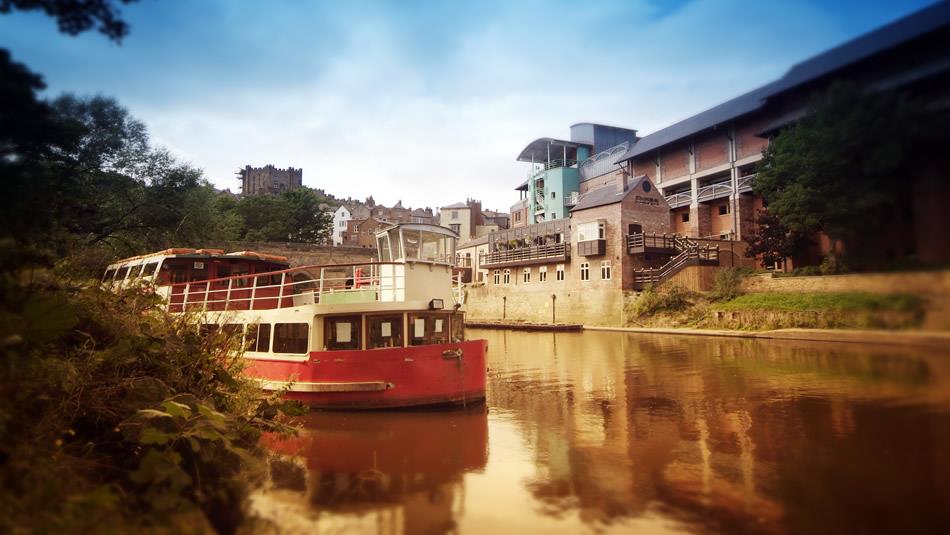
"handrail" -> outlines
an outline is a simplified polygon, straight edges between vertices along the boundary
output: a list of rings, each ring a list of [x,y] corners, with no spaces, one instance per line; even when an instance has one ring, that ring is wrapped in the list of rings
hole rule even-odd
[[[551,258],[564,257],[568,255],[570,250],[570,242],[563,242],[559,243],[544,245],[534,245],[503,251],[496,251],[479,254],[479,264],[483,266],[513,262]]]
[[[671,209],[691,204],[692,200],[691,192],[681,192],[666,196],[665,198]]]
[[[755,178],[757,174],[753,173],[737,178],[737,191],[741,193],[752,191],[752,183]]]
[[[634,270],[634,286],[641,287],[646,284],[658,284],[670,278],[691,261],[704,262],[719,262],[719,246],[703,245],[688,237],[676,234],[670,235],[646,235],[642,233],[636,233],[627,236],[628,247],[644,246],[670,248],[678,253],[665,264],[657,268],[638,268]],[[652,242],[654,245],[645,245]]]
[[[699,188],[697,194],[697,200],[702,201],[709,200],[726,196],[731,195],[733,191],[732,186],[728,183],[716,183],[705,186]]]

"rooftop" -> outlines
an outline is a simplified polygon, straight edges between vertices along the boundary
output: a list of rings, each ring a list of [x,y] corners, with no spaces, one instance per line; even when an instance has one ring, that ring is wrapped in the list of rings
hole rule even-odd
[[[618,185],[607,186],[590,191],[581,195],[578,200],[577,204],[573,207],[572,212],[608,205],[620,202],[631,192],[640,185],[641,182],[648,179],[645,174],[632,179],[622,187]]]

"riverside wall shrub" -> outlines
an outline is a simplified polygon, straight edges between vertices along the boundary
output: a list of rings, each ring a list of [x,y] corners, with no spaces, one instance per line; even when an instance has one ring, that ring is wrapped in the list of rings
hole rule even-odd
[[[0,532],[112,533],[148,531],[233,533],[245,519],[245,503],[251,489],[264,477],[263,449],[257,444],[262,431],[288,432],[281,415],[298,412],[300,407],[263,394],[241,376],[242,360],[237,341],[222,334],[200,336],[196,317],[165,314],[156,298],[137,288],[116,294],[101,290],[95,283],[64,280],[25,255],[14,254],[0,246]]]

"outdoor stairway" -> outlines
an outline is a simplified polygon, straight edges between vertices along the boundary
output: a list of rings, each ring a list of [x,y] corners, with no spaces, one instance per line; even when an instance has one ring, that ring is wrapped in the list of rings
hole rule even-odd
[[[663,248],[668,248],[677,253],[665,264],[657,268],[641,268],[634,271],[633,289],[641,290],[649,286],[656,286],[667,280],[687,266],[692,265],[719,265],[719,246],[702,245],[690,238],[678,235],[648,236],[641,234],[628,235],[628,246],[635,244],[644,244],[649,241],[662,240]]]

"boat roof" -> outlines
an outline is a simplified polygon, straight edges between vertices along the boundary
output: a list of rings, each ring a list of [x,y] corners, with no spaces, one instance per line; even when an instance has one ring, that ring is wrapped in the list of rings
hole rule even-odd
[[[112,262],[110,265],[122,264],[151,258],[168,257],[203,258],[243,258],[267,261],[278,263],[288,263],[288,257],[252,251],[240,251],[227,253],[222,249],[169,248],[161,251],[126,258]]]
[[[458,239],[460,235],[449,228],[438,225],[425,223],[404,223],[402,224],[396,224],[381,230],[380,233],[387,232],[395,228],[399,228],[409,230],[414,230],[430,232],[440,234]]]

